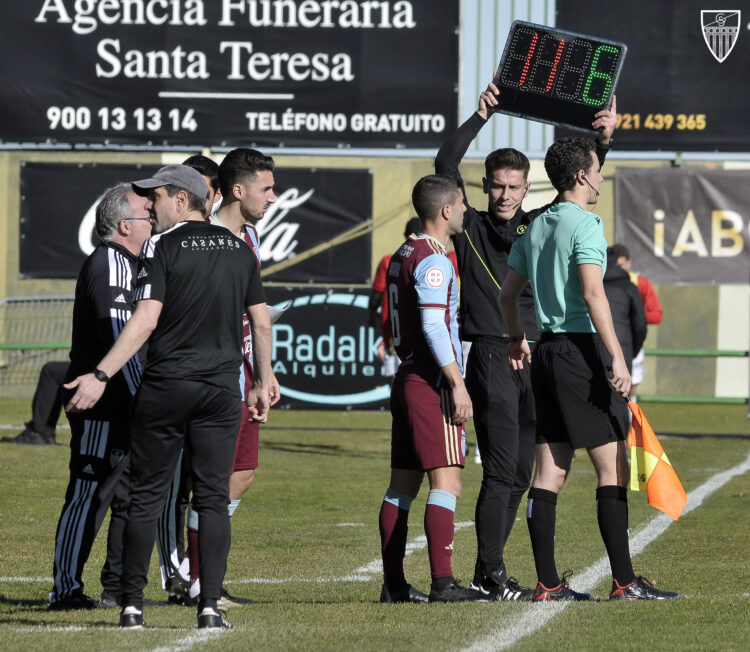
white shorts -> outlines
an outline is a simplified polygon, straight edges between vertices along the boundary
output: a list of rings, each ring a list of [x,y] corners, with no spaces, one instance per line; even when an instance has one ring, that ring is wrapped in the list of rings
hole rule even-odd
[[[632,369],[631,380],[633,385],[639,385],[643,381],[644,369],[644,360],[645,356],[643,347],[641,349],[632,361]]]

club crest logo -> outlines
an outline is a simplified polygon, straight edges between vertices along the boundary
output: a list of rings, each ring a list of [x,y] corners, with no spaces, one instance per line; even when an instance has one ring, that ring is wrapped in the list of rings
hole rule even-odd
[[[524,224],[522,224],[517,227],[516,232],[517,234],[522,235],[527,231],[528,225]]]
[[[721,63],[729,56],[737,41],[739,34],[741,14],[740,10],[701,10],[701,23],[704,40],[709,50],[717,61]]]

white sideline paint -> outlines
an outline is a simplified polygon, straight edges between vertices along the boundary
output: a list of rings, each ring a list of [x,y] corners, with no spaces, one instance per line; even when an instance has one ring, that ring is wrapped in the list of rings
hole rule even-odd
[[[255,583],[262,584],[307,583],[357,582],[366,582],[371,581],[373,575],[378,575],[382,573],[382,559],[378,557],[367,564],[356,569],[351,575],[335,578],[293,578],[283,579],[261,578],[250,578],[235,580],[225,580],[225,584],[251,584]],[[425,535],[419,535],[406,545],[406,557],[427,547],[427,540]],[[473,521],[456,522],[453,528],[456,532],[474,525]]]
[[[187,636],[171,645],[155,648],[150,652],[183,652],[191,648],[196,645],[207,642],[234,630],[206,630],[202,631],[197,631],[193,632]]]
[[[321,577],[317,578],[247,578],[231,580],[225,580],[224,584],[264,584],[271,585],[291,583],[322,583],[345,582],[366,582],[371,580],[373,575],[382,573],[382,560],[378,558],[357,569],[350,575],[344,577],[332,578]],[[0,582],[16,582],[31,583],[36,582],[49,583],[53,582],[53,577],[0,577]],[[417,551],[427,547],[426,535],[419,535],[406,545],[406,557]],[[472,520],[455,523],[455,532],[475,525]]]
[[[500,650],[510,647],[521,639],[538,631],[550,620],[569,606],[572,602],[548,602],[550,603],[528,605],[519,615],[512,624],[497,629],[465,648],[463,652],[480,652]],[[688,502],[682,514],[685,515],[702,504],[705,499],[735,477],[743,474],[750,470],[750,454],[744,462],[726,471],[715,474],[708,481],[688,494]],[[631,556],[636,556],[650,543],[659,537],[674,521],[668,516],[662,513],[651,520],[630,539]],[[575,590],[588,592],[610,575],[609,558],[604,557],[576,577]]]

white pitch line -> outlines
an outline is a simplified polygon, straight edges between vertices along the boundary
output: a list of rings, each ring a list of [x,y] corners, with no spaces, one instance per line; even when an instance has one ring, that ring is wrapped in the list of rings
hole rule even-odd
[[[356,569],[350,575],[336,578],[289,578],[285,579],[275,578],[250,578],[235,580],[226,580],[225,584],[250,584],[254,583],[263,584],[308,583],[358,582],[364,582],[371,581],[373,575],[378,575],[382,573],[382,559],[378,557],[367,564]],[[411,542],[407,543],[405,557],[427,547],[427,540],[425,535],[421,535],[414,538]],[[456,532],[474,525],[473,520],[455,523],[454,529]]]
[[[0,577],[0,582],[9,583],[17,582],[22,583],[51,583],[54,581],[52,577],[27,577],[22,576],[18,577]]]
[[[203,631],[196,631],[190,634],[173,645],[155,648],[150,652],[183,652],[198,644],[205,643],[233,630],[205,630]]]
[[[523,638],[536,632],[555,616],[573,603],[570,602],[553,602],[531,605],[525,608],[513,624],[497,629],[465,648],[463,652],[480,652],[501,650],[510,647]],[[715,474],[705,483],[688,494],[688,501],[683,516],[700,506],[706,498],[734,478],[750,470],[750,454],[744,462],[728,470]],[[630,539],[631,556],[637,556],[649,544],[659,537],[674,521],[666,514],[659,514],[649,522]],[[608,558],[604,557],[576,577],[576,590],[585,592],[589,591],[611,574]]]

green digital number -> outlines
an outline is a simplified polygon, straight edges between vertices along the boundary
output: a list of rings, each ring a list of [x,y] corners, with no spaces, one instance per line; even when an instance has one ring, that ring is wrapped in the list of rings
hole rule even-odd
[[[620,50],[610,45],[601,45],[596,50],[593,57],[589,74],[585,82],[582,98],[585,103],[594,106],[601,106],[604,99],[608,94],[612,86],[613,82],[611,75],[597,70],[598,63],[602,52],[607,52],[617,56]],[[592,98],[589,94],[593,79],[600,79],[604,80],[604,89],[601,93],[598,98]]]

